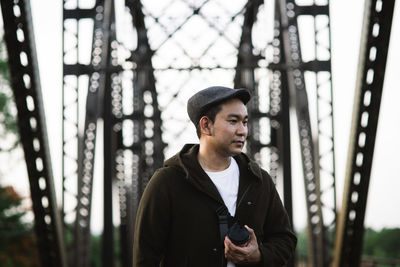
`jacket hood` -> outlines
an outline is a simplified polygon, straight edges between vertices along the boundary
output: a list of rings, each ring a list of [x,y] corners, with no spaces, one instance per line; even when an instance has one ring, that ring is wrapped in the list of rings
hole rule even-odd
[[[185,177],[188,178],[191,165],[195,165],[194,161],[193,163],[193,158],[196,157],[197,159],[197,154],[199,149],[199,145],[193,144],[186,144],[179,152],[170,158],[165,161],[163,165],[165,167],[173,167],[180,170],[185,173]],[[192,162],[187,162],[191,159]],[[188,165],[190,166],[185,166]]]

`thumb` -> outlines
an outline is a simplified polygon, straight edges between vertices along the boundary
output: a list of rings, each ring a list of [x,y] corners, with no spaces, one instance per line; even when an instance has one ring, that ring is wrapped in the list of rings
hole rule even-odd
[[[247,229],[250,235],[250,239],[256,239],[256,237],[253,229],[246,225],[244,227]]]
[[[248,233],[252,234],[253,233],[254,235],[254,230],[248,226],[246,225],[243,226],[250,232]]]

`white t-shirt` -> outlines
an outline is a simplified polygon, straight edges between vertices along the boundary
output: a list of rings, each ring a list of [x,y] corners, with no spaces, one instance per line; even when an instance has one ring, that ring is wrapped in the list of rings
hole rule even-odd
[[[237,163],[231,156],[230,166],[226,169],[222,171],[218,172],[213,172],[205,171],[212,181],[216,187],[224,202],[231,216],[235,216],[238,190],[239,182],[239,168]],[[232,262],[228,261],[227,267],[236,267]]]

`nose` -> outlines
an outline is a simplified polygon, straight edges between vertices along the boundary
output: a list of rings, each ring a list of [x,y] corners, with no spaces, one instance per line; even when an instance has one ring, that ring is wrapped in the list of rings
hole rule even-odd
[[[244,136],[246,138],[248,133],[248,129],[247,124],[246,124],[242,122],[243,123],[238,123],[237,134],[240,136]]]

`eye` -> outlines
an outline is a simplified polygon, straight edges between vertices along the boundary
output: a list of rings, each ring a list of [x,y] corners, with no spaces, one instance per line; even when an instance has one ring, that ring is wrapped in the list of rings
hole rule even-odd
[[[248,122],[247,120],[245,121],[243,121],[243,125],[247,126]]]

